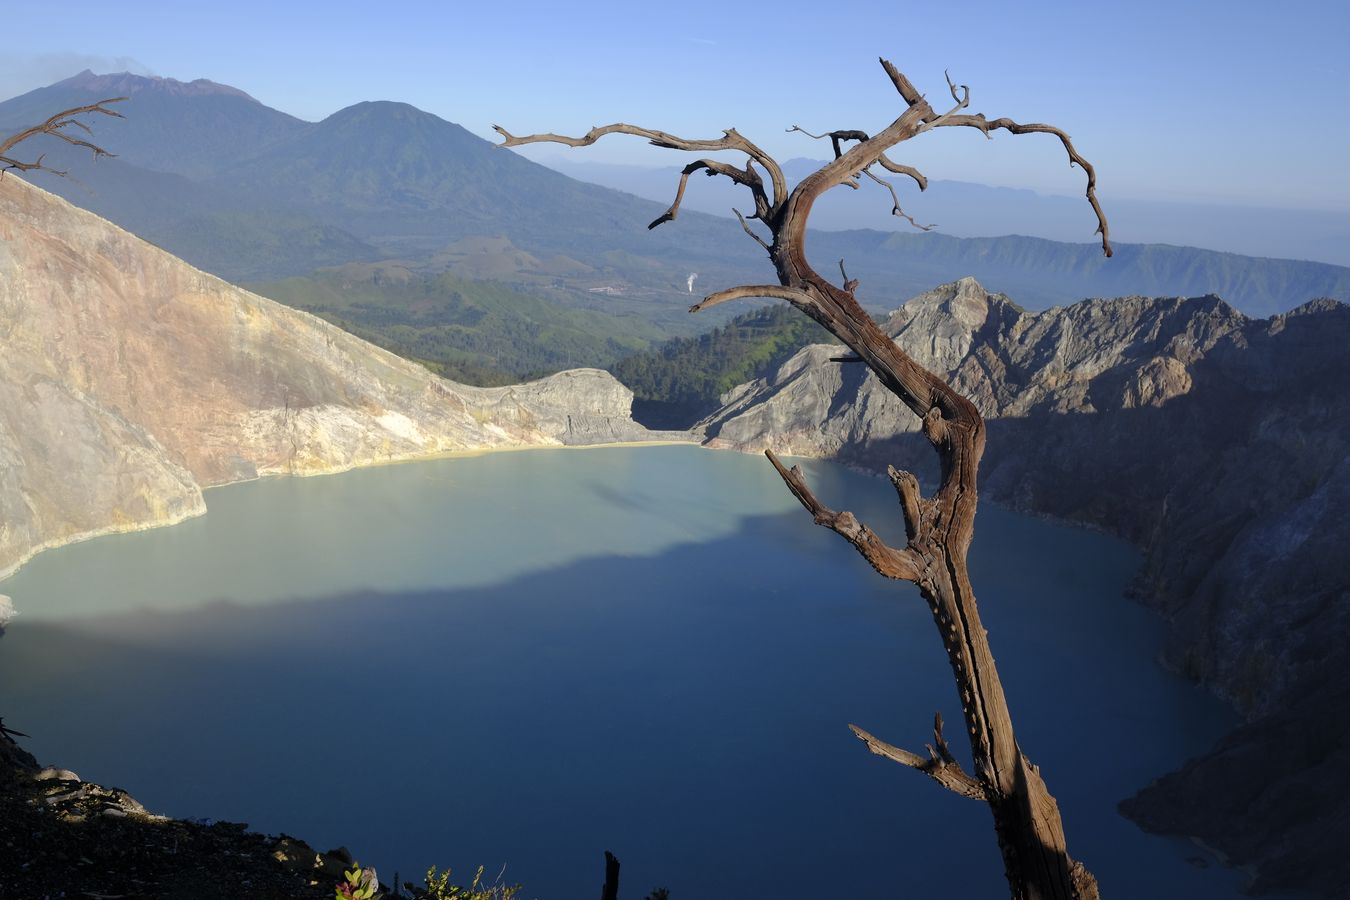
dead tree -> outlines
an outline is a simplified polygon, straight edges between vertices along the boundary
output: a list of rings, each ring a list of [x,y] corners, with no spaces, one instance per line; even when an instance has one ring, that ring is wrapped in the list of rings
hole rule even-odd
[[[938,715],[927,757],[897,748],[852,725],[851,729],[875,753],[920,771],[956,794],[988,803],[1014,900],[1088,900],[1099,896],[1094,876],[1068,854],[1059,811],[1038,770],[1020,749],[969,577],[966,555],[973,536],[978,466],[985,443],[985,426],[976,406],[913,360],[880,330],[854,297],[858,282],[848,277],[840,261],[841,285],[833,284],[812,267],[805,254],[806,225],[813,204],[824,192],[843,184],[857,189],[862,176],[888,189],[894,214],[906,218],[893,185],[874,168],[912,179],[922,191],[928,184],[922,173],[887,156],[894,146],[937,127],[974,127],[987,137],[999,129],[1015,134],[1044,133],[1057,137],[1067,156],[1087,174],[1086,196],[1095,212],[1105,254],[1111,256],[1107,222],[1095,196],[1095,172],[1060,128],[968,113],[969,88],[946,79],[953,105],[940,115],[895,66],[883,59],[880,63],[908,108],[876,135],[849,129],[811,135],[832,142],[835,158],[789,190],[779,163],[733,129],[713,140],[688,140],[659,131],[621,123],[595,128],[577,139],[549,133],[518,137],[497,126],[507,148],[540,141],[586,147],[607,134],[637,135],[660,147],[694,152],[739,151],[748,157],[744,168],[712,159],[698,159],[684,167],[674,202],[649,228],[676,219],[690,174],[724,175],[750,192],[754,206],[752,215],[770,233],[767,241],[735,210],[743,229],[768,253],[779,283],[738,286],[707,295],[691,312],[740,298],[784,299],[829,330],[922,420],[922,430],[940,458],[941,482],[933,496],[923,497],[915,475],[890,468],[909,542],[902,549],[888,545],[849,512],[832,510],[816,498],[797,466],[787,470],[771,450],[766,455],[814,521],[842,535],[882,576],[914,583],[930,607],[954,674],[972,749],[973,769],[968,773],[949,751]]]
[[[125,96],[103,100],[90,104],[65,110],[52,116],[44,122],[22,130],[0,141],[0,174],[13,169],[21,172],[34,171],[45,171],[58,176],[67,175],[65,171],[51,168],[44,163],[45,156],[40,155],[29,161],[20,160],[9,155],[13,148],[23,142],[40,135],[49,135],[77,147],[89,150],[95,158],[115,155],[73,132],[80,131],[87,137],[92,136],[92,128],[79,117],[88,114],[100,114],[122,119],[122,114],[107,108],[108,104],[124,101]]]

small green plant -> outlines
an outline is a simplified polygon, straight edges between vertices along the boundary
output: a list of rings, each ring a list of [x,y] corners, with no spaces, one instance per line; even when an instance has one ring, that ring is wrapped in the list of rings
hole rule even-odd
[[[379,883],[375,868],[362,868],[359,863],[354,863],[354,868],[350,871],[344,871],[344,881],[339,883],[336,887],[335,900],[377,900],[376,895]]]
[[[499,881],[491,885],[483,886],[482,881],[484,866],[479,867],[469,887],[450,884],[450,869],[438,874],[435,866],[431,866],[426,875],[424,888],[416,886],[410,882],[405,883],[405,887],[410,891],[414,900],[513,900],[522,889],[521,885],[505,885]]]

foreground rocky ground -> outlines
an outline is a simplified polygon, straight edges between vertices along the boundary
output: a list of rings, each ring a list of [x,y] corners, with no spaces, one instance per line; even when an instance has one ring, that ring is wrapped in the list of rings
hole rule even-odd
[[[170,898],[174,900],[204,900],[247,897],[251,900],[330,900],[351,857],[343,850],[321,853],[296,838],[251,833],[244,824],[218,822],[209,825],[155,816],[123,791],[81,781],[75,773],[55,768],[44,768],[7,735],[0,732],[0,898],[30,900],[49,898]]]

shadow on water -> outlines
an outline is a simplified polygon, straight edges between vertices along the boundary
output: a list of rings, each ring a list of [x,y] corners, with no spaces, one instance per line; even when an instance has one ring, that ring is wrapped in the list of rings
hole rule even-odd
[[[260,606],[223,602],[179,612],[137,612],[58,623],[17,622],[0,655],[0,705],[39,757],[124,788],[164,813],[248,821],[257,829],[296,833],[319,846],[345,844],[384,871],[508,864],[506,876],[541,898],[585,896],[594,891],[598,850],[615,850],[631,893],[666,884],[677,899],[764,896],[1001,896],[1006,890],[988,812],[866,752],[844,727],[853,721],[902,746],[922,745],[935,709],[960,722],[947,665],[925,608],[911,588],[879,580],[848,548],[797,512],[744,518],[729,535],[652,554],[589,558],[485,587],[397,592],[354,590]],[[1118,598],[1135,558],[1113,541],[992,511],[984,520],[973,572],[1022,740],[1062,804],[1072,853],[1095,870],[1109,896],[1240,897],[1233,873],[1191,867],[1175,843],[1144,835],[1115,813],[1116,802],[1207,744],[1230,720],[1217,704],[1152,665],[1159,629],[1147,613]],[[1009,571],[1001,554],[1021,556],[1039,541],[1043,563]],[[1047,535],[1071,545],[1046,549]]]

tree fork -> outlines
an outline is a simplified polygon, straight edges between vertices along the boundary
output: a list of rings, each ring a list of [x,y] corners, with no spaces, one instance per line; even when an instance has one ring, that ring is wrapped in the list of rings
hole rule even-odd
[[[686,140],[667,133],[621,123],[595,128],[578,139],[547,133],[518,137],[495,125],[508,147],[544,141],[586,147],[607,134],[633,134],[661,147],[697,152],[732,150],[747,154],[745,169],[701,159],[684,169],[673,206],[650,227],[676,219],[690,173],[723,175],[751,191],[757,219],[770,231],[771,243],[757,236],[738,212],[743,228],[769,253],[779,284],[744,285],[712,293],[690,309],[692,313],[735,299],[755,297],[785,300],[832,332],[855,354],[839,362],[862,362],[918,416],[941,464],[941,482],[932,497],[924,498],[914,475],[890,469],[906,527],[906,547],[890,547],[850,512],[829,509],[816,498],[798,467],[786,468],[770,449],[765,455],[815,522],[840,534],[884,577],[912,582],[928,604],[951,665],[972,750],[973,772],[967,773],[950,753],[938,715],[927,757],[892,746],[855,725],[849,726],[872,752],[919,771],[958,795],[985,801],[991,811],[1013,900],[1099,900],[1099,891],[1093,874],[1069,856],[1059,809],[1040,774],[1019,748],[987,635],[981,623],[966,563],[977,505],[977,473],[985,442],[985,425],[975,405],[916,362],[887,337],[854,298],[857,281],[848,278],[840,261],[841,288],[812,268],[805,255],[806,224],[816,198],[840,185],[858,189],[862,175],[888,189],[895,214],[920,227],[902,210],[895,188],[872,167],[910,178],[922,191],[928,180],[914,168],[891,160],[886,151],[920,134],[941,127],[971,127],[990,137],[993,131],[1048,134],[1058,138],[1072,166],[1081,166],[1087,177],[1086,197],[1096,214],[1104,255],[1112,256],[1107,222],[1096,196],[1096,171],[1077,151],[1067,134],[1056,127],[969,114],[970,89],[946,79],[953,106],[940,115],[896,67],[882,58],[881,65],[907,106],[900,116],[876,135],[850,128],[812,134],[796,126],[788,130],[831,141],[835,157],[788,192],[780,164],[733,129],[713,140]]]

